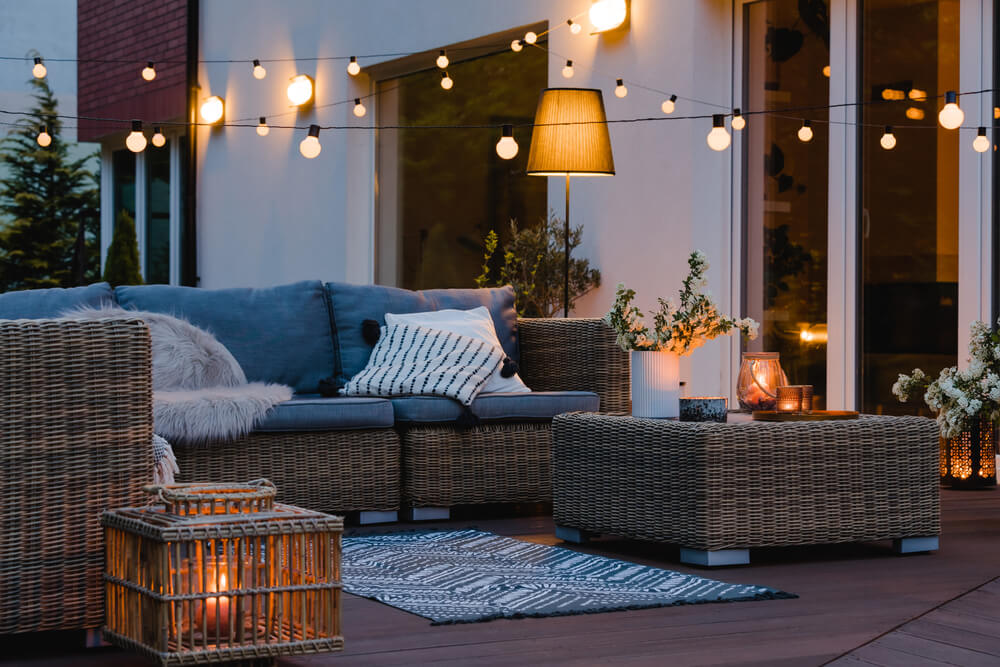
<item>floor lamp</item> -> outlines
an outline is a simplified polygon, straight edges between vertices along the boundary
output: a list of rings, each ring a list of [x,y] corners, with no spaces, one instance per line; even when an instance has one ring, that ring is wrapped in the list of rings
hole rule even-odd
[[[564,88],[550,88],[542,91],[536,111],[526,173],[535,176],[565,176],[564,317],[568,317],[570,305],[569,283],[570,279],[570,176],[613,176],[615,172],[611,145],[601,90],[594,89]]]

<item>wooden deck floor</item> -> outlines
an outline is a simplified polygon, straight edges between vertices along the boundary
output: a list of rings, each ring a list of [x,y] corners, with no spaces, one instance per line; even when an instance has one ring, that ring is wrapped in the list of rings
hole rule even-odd
[[[676,550],[636,542],[602,539],[577,549],[672,569],[695,572],[728,581],[766,585],[798,594],[799,599],[702,605],[588,615],[434,627],[425,619],[370,601],[347,595],[342,618],[347,649],[342,654],[282,660],[280,665],[402,665],[425,664],[492,665],[822,665],[838,659],[845,665],[883,664],[936,665],[948,659],[954,664],[1000,664],[1000,583],[994,580],[1000,575],[1000,490],[973,492],[943,491],[941,550],[933,555],[894,556],[888,543],[752,551],[752,565],[707,571],[679,566]],[[138,665],[144,663],[116,649],[78,650],[66,636],[33,637],[16,641],[0,639],[0,663],[44,666]],[[478,528],[555,545],[548,516],[457,520],[432,526]]]

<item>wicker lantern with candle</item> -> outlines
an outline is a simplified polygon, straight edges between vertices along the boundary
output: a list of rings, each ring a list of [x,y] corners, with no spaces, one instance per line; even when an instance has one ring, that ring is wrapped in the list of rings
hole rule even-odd
[[[105,637],[112,643],[141,652],[165,666],[265,659],[340,650],[344,646],[340,631],[340,539],[343,523],[341,518],[273,502],[277,490],[270,482],[263,480],[246,484],[219,485],[195,484],[148,488],[163,504],[107,511],[103,515],[107,559]]]

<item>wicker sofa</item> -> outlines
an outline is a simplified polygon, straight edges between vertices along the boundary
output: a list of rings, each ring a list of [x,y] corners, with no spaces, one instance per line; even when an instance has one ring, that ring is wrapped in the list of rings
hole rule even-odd
[[[0,405],[0,565],[0,633],[97,627],[102,614],[100,510],[144,502],[142,490],[151,473],[152,397],[149,329],[139,320],[71,321],[52,319],[69,307],[105,303],[113,297],[108,286],[0,294],[0,382],[5,400]],[[550,453],[552,412],[574,404],[561,402],[560,394],[570,392],[607,412],[629,410],[629,359],[615,345],[613,332],[599,319],[517,319],[513,324],[522,377],[534,393],[520,398],[495,395],[483,399],[489,414],[479,426],[463,430],[450,421],[385,419],[385,405],[372,427],[354,413],[351,428],[298,428],[286,421],[273,430],[259,430],[238,441],[197,448],[174,443],[181,471],[179,480],[228,481],[268,477],[277,484],[283,501],[323,511],[361,513],[361,519],[392,520],[400,508],[437,517],[455,504],[541,502],[551,500]],[[239,360],[249,378],[293,383],[287,359],[278,359],[276,377],[261,376],[261,368],[231,332],[247,329],[246,322],[206,322],[180,299],[163,306],[213,330]],[[151,286],[124,290],[154,290],[171,299],[179,289],[194,299],[210,290]],[[321,377],[332,369],[306,359],[299,369]],[[321,399],[296,397],[292,406],[324,404]],[[152,311],[151,304],[118,299],[124,305]],[[539,400],[522,414],[528,396]],[[514,414],[503,410],[507,403],[515,404]]]

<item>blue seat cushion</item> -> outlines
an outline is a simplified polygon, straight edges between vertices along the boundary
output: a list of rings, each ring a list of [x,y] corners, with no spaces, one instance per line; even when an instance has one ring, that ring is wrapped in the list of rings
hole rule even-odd
[[[117,287],[116,293],[119,303],[125,308],[165,313],[183,318],[213,334],[232,353],[243,369],[249,381],[275,382],[291,386],[298,393],[316,393],[321,379],[331,377],[335,369],[332,330],[326,294],[321,281],[304,281],[298,283],[266,288],[207,289],[161,285]]]
[[[546,421],[563,412],[582,411],[593,412],[599,410],[599,397],[596,393],[577,391],[558,392],[506,393],[481,394],[472,402],[471,409],[476,416],[485,421]],[[460,404],[454,400],[435,396],[410,396],[391,399],[396,423],[436,423],[457,421],[462,412]]]
[[[112,289],[108,283],[102,282],[86,286],[69,288],[52,288],[17,291],[0,294],[0,319],[43,319],[60,317],[64,311],[83,306],[98,308],[114,302]]]
[[[291,400],[279,404],[272,409],[254,431],[260,432],[318,431],[381,428],[391,428],[394,422],[392,405],[388,400],[380,398],[346,397],[323,397],[317,394],[294,395]]]
[[[362,337],[362,323],[366,320],[375,320],[381,325],[385,324],[385,313],[409,313],[451,309],[467,310],[481,306],[487,307],[491,314],[498,338],[507,356],[518,361],[517,315],[514,306],[514,293],[511,287],[480,289],[439,289],[418,291],[375,285],[355,285],[343,283],[327,283],[326,288],[330,296],[338,354],[336,379],[342,385],[365,367],[373,348]]]

